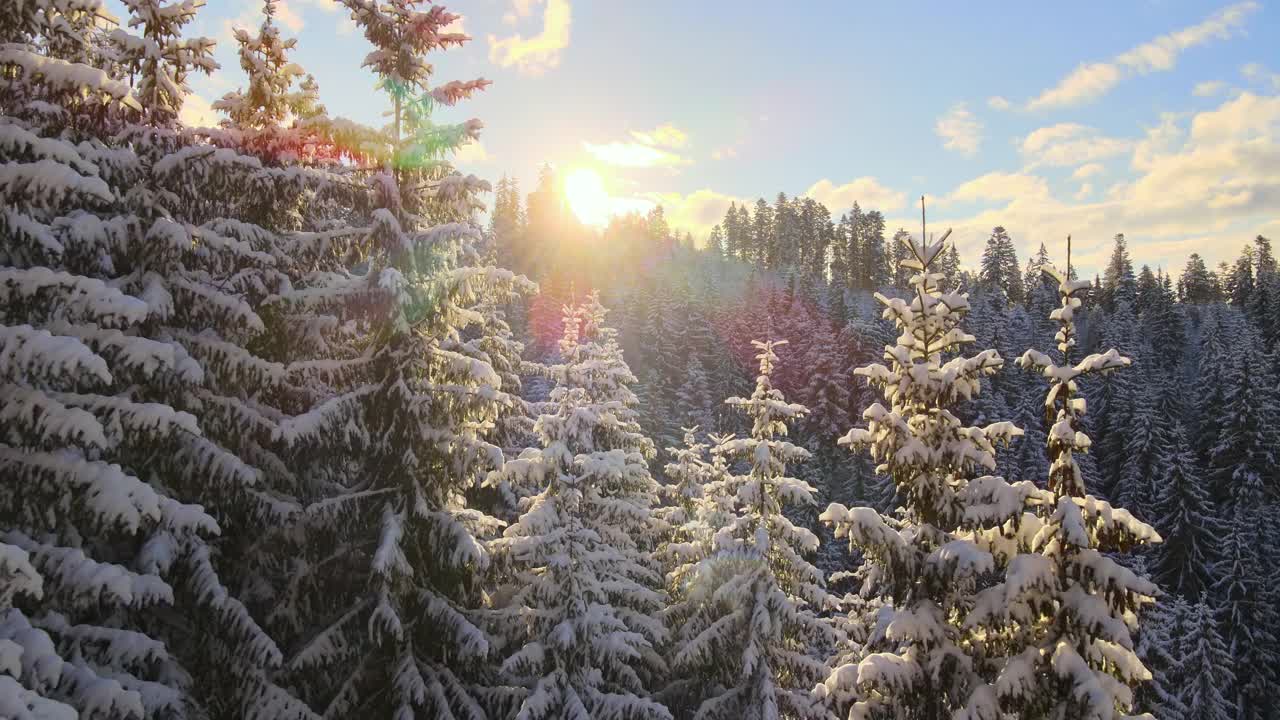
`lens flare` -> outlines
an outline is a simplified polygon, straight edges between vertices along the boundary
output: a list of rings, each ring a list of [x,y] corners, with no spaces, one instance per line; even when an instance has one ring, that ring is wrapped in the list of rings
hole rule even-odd
[[[601,177],[596,171],[588,168],[581,168],[573,171],[565,177],[563,187],[565,198],[570,208],[579,221],[588,226],[604,227],[609,221],[611,202]]]

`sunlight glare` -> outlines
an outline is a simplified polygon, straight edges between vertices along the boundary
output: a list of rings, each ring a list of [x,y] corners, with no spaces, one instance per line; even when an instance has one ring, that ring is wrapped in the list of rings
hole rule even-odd
[[[611,205],[610,198],[604,187],[602,178],[595,170],[587,168],[579,168],[568,174],[564,181],[564,192],[566,200],[575,216],[585,225],[602,227],[608,223]]]

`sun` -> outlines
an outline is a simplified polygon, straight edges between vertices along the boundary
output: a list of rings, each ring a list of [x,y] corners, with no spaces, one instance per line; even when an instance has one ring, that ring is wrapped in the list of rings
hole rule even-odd
[[[611,202],[601,177],[594,169],[580,168],[569,173],[564,179],[563,190],[568,205],[579,221],[586,225],[599,227],[607,224],[610,216]]]

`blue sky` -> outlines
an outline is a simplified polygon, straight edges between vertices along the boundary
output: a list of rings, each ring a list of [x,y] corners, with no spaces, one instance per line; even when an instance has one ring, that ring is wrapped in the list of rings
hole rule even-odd
[[[506,172],[530,189],[540,163],[598,171],[617,210],[662,203],[676,224],[702,236],[733,200],[786,193],[812,195],[839,214],[855,199],[885,212],[892,227],[918,228],[918,196],[929,195],[931,227],[953,226],[966,263],[973,263],[993,224],[1006,225],[1024,258],[1043,240],[1056,253],[1068,231],[1076,238],[1077,257],[1086,269],[1100,266],[1114,232],[1126,232],[1137,260],[1177,269],[1194,250],[1213,263],[1233,256],[1256,233],[1280,235],[1280,10],[1259,2],[907,3],[816,2],[776,3],[580,0],[477,0],[450,4],[474,42],[437,59],[439,80],[488,77],[494,86],[456,111],[455,118],[478,117],[487,125],[480,145],[468,148],[458,164],[492,180]],[[331,0],[284,0],[280,21],[299,41],[295,59],[318,79],[329,112],[376,124],[384,104],[359,64],[368,46]],[[259,23],[259,0],[209,0],[194,31],[216,38],[223,72],[192,84],[205,103],[241,83],[229,28]],[[188,110],[196,118],[205,104],[197,99]]]

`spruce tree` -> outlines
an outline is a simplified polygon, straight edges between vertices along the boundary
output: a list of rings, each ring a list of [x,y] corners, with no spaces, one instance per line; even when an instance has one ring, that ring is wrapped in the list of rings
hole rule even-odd
[[[822,710],[811,705],[808,692],[824,673],[823,654],[834,639],[831,629],[816,615],[830,606],[821,573],[805,558],[817,549],[817,537],[782,514],[785,507],[812,504],[814,488],[786,474],[788,464],[808,459],[810,453],[786,440],[789,422],[804,417],[805,407],[787,402],[770,378],[778,359],[774,349],[784,343],[754,341],[760,365],[755,391],[749,398],[732,397],[725,402],[741,411],[751,424],[751,435],[744,438],[722,438],[713,450],[727,467],[741,462],[744,473],[718,472],[703,487],[703,512],[711,535],[705,558],[685,574],[679,600],[672,671],[696,685],[688,690],[697,700],[693,718],[710,720],[721,718],[772,720],[784,717],[825,717]]]
[[[1115,235],[1113,251],[1102,279],[1101,288],[1100,304],[1108,313],[1113,312],[1122,303],[1133,303],[1136,298],[1136,279],[1124,236],[1122,233]]]
[[[1254,288],[1248,300],[1246,310],[1256,326],[1266,351],[1274,352],[1280,339],[1280,320],[1276,316],[1280,314],[1280,272],[1277,268],[1277,261],[1272,251],[1271,240],[1259,234],[1254,241]]]
[[[724,235],[720,224],[715,224],[709,234],[706,250],[714,260],[720,260],[724,258],[725,252]]]
[[[980,279],[989,288],[1000,290],[1009,304],[1020,304],[1024,296],[1024,288],[1023,279],[1020,275],[1014,244],[1004,227],[994,228],[983,252],[980,269]]]
[[[340,228],[294,235],[296,254],[311,267],[273,304],[302,351],[288,371],[315,396],[314,408],[282,422],[278,437],[289,447],[295,471],[311,480],[309,504],[292,528],[283,588],[271,622],[294,641],[288,680],[299,695],[329,718],[368,712],[378,716],[479,718],[507,706],[515,695],[494,676],[493,645],[475,615],[482,602],[482,574],[491,560],[482,540],[496,532],[500,522],[467,504],[488,472],[502,467],[502,422],[518,401],[511,394],[511,345],[490,313],[513,293],[533,289],[526,279],[481,263],[477,193],[488,190],[487,182],[453,172],[447,157],[478,132],[479,121],[437,127],[430,119],[433,107],[454,104],[485,85],[484,81],[432,83],[427,53],[466,42],[466,35],[442,32],[457,16],[436,5],[423,12],[413,0],[381,4],[350,0],[345,4],[374,47],[367,60],[391,101],[393,118],[376,151],[378,166],[360,169],[369,189]]]
[[[768,252],[774,232],[774,211],[764,199],[760,197],[755,204],[754,211],[751,215],[749,229],[747,233],[747,243],[744,253],[744,260],[762,270],[767,268]],[[747,212],[744,204],[742,212]]]
[[[1179,696],[1184,690],[1185,677],[1182,651],[1192,608],[1180,595],[1169,595],[1158,599],[1146,615],[1136,643],[1136,653],[1152,674],[1152,679],[1138,688],[1135,694],[1137,709],[1160,718],[1182,718],[1187,714]]]
[[[1077,341],[1074,318],[1082,303],[1077,296],[1089,283],[1070,280],[1067,274],[1050,269],[1059,286],[1061,305],[1052,315],[1061,327],[1056,337],[1059,362],[1039,351],[1029,350],[1018,360],[1021,367],[1037,370],[1051,382],[1045,403],[1046,419],[1052,421],[1047,444],[1051,463],[1046,490],[1039,494],[1043,523],[1029,543],[1029,551],[1014,558],[1004,582],[982,592],[969,622],[984,625],[1008,643],[1004,660],[994,684],[1004,710],[1024,718],[1108,718],[1130,713],[1134,705],[1133,686],[1152,677],[1137,654],[1131,634],[1136,628],[1136,615],[1157,593],[1156,586],[1104,553],[1123,552],[1147,543],[1160,542],[1159,534],[1126,511],[1088,494],[1074,454],[1088,450],[1090,439],[1080,430],[1086,404],[1077,396],[1079,377],[1126,367],[1131,362],[1112,349],[1072,364],[1071,352]]]
[[[1243,346],[1234,356],[1225,374],[1226,393],[1221,411],[1221,428],[1215,445],[1210,449],[1208,459],[1208,478],[1213,499],[1231,516],[1235,507],[1254,508],[1277,498],[1276,468],[1277,458],[1276,452],[1280,445],[1280,426],[1276,423],[1275,392],[1267,359],[1259,350],[1256,335],[1248,334],[1241,338]]]
[[[1200,255],[1192,252],[1178,282],[1178,295],[1181,302],[1192,305],[1199,305],[1211,303],[1218,299],[1215,284],[1212,280],[1210,272]]]
[[[1209,571],[1217,564],[1217,540],[1224,530],[1217,518],[1217,512],[1187,442],[1186,434],[1181,423],[1176,423],[1167,441],[1171,451],[1162,470],[1152,510],[1152,518],[1164,541],[1158,549],[1152,570],[1153,578],[1164,588],[1194,602],[1211,587],[1213,579]]]
[[[1112,499],[1121,488],[1126,466],[1126,446],[1141,403],[1140,388],[1131,373],[1114,373],[1098,378],[1086,378],[1090,411],[1093,416],[1091,429],[1099,440],[1092,450],[1099,466],[1099,489],[1101,495]],[[1144,347],[1139,335],[1137,323],[1129,302],[1122,302],[1112,315],[1107,316],[1102,335],[1102,345],[1141,357],[1138,352]]]
[[[885,246],[885,222],[880,210],[869,210],[862,214],[860,221],[855,218],[854,223],[861,222],[857,231],[858,241],[858,251],[856,267],[859,272],[857,286],[869,291],[885,286],[889,281],[890,268]]]
[[[192,21],[201,5],[193,0],[170,2],[163,0],[121,0],[130,13],[128,28],[136,28],[137,34],[121,28],[113,30],[107,37],[113,49],[112,58],[135,82],[134,93],[147,125],[164,128],[175,122],[189,90],[186,80],[192,72],[210,73],[219,67],[212,57],[214,41],[206,37],[183,38],[183,27]]]
[[[1181,671],[1178,697],[1182,712],[1181,717],[1187,720],[1230,720],[1238,717],[1232,691],[1235,685],[1233,657],[1220,632],[1213,608],[1204,597],[1190,606],[1183,637],[1177,638],[1177,653]]]
[[[691,353],[684,375],[685,380],[676,390],[674,407],[675,421],[683,424],[682,427],[689,426],[714,428],[714,407],[712,399],[710,378],[697,355]]]
[[[979,392],[982,378],[996,372],[1004,363],[995,350],[986,349],[969,358],[956,355],[973,338],[958,327],[970,308],[965,294],[940,291],[937,267],[947,235],[932,244],[906,237],[913,294],[909,299],[876,297],[902,332],[897,344],[884,347],[885,364],[875,364],[856,370],[884,393],[889,409],[877,402],[864,411],[869,428],[851,430],[840,443],[869,447],[881,474],[891,477],[904,506],[903,514],[885,518],[871,508],[831,504],[820,517],[864,554],[868,563],[866,591],[889,599],[865,657],[836,667],[817,693],[842,714],[847,703],[852,717],[935,718],[960,713],[989,718],[998,709],[979,662],[983,652],[964,620],[974,606],[980,579],[996,569],[1005,525],[1021,517],[1025,500],[1036,492],[1030,483],[1008,484],[1001,478],[977,473],[995,468],[995,446],[1021,433],[1007,421],[976,428],[963,425],[950,408]]]
[[[240,555],[264,526],[282,522],[296,509],[272,453],[263,449],[278,416],[283,369],[252,352],[265,333],[263,301],[287,285],[279,271],[286,254],[270,232],[243,239],[226,230],[225,214],[245,201],[255,162],[202,144],[176,124],[189,74],[213,69],[210,39],[182,37],[199,5],[130,1],[128,26],[103,34],[95,25],[103,12],[96,2],[23,4],[0,21],[5,94],[0,103],[0,158],[3,162],[0,281],[0,430],[3,473],[13,481],[0,494],[0,540],[5,590],[0,593],[0,613],[10,670],[4,683],[41,712],[102,717],[301,717],[308,712],[268,680],[282,654],[246,605],[246,586],[267,581]]]
[[[1255,252],[1253,246],[1245,246],[1240,256],[1224,275],[1224,288],[1227,300],[1232,306],[1242,309],[1247,309],[1254,294],[1255,286]]]
[[[1213,590],[1218,600],[1220,626],[1235,679],[1233,690],[1234,717],[1240,720],[1259,720],[1270,716],[1278,683],[1277,664],[1280,660],[1275,629],[1278,621],[1271,564],[1267,560],[1268,547],[1262,511],[1257,506],[1236,505],[1230,518],[1223,556],[1214,571],[1217,581]]]
[[[1196,376],[1197,385],[1200,389],[1198,405],[1194,414],[1195,439],[1193,445],[1200,466],[1207,468],[1213,448],[1217,446],[1225,419],[1220,410],[1225,404],[1227,389],[1223,369],[1233,361],[1228,354],[1226,341],[1232,329],[1222,305],[1205,314],[1200,333],[1197,361]]]
[[[542,488],[522,503],[521,514],[496,544],[495,553],[514,574],[497,589],[498,602],[492,613],[495,630],[507,637],[509,652],[502,664],[502,673],[527,690],[516,716],[519,720],[571,717],[671,718],[667,708],[648,697],[665,669],[656,648],[665,641],[665,630],[657,614],[664,602],[659,578],[637,539],[652,534],[651,502],[659,488],[649,473],[647,461],[654,449],[635,421],[636,395],[627,387],[636,380],[623,359],[612,329],[604,325],[605,311],[593,293],[581,306],[567,307],[561,349],[562,363],[547,369],[556,382],[548,408],[535,423],[539,446],[525,450],[498,474],[508,482]]]

